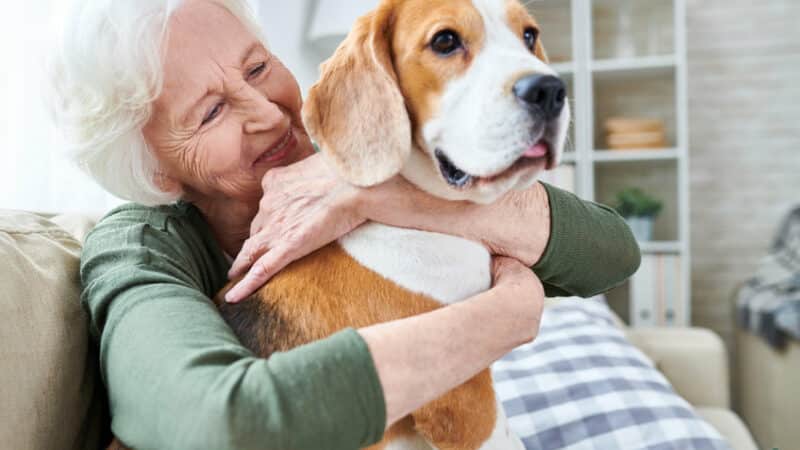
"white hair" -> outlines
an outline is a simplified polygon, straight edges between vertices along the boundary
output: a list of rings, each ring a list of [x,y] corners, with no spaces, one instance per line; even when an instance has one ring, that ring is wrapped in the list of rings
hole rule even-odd
[[[158,186],[159,164],[144,139],[142,129],[151,117],[154,100],[160,95],[163,84],[163,46],[166,41],[168,20],[184,0],[74,0],[66,9],[65,19],[50,63],[49,82],[52,93],[50,100],[56,123],[64,133],[71,158],[90,176],[104,188],[118,197],[150,206],[168,204],[180,199],[182,192],[165,192]],[[215,0],[241,21],[256,37],[265,42],[257,21],[246,0]]]

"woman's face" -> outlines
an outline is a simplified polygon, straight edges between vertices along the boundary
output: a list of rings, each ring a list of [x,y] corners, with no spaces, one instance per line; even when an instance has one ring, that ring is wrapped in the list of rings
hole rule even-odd
[[[165,52],[163,92],[155,101],[151,119],[144,128],[145,138],[161,165],[162,173],[157,180],[165,190],[182,190],[184,199],[191,201],[214,201],[237,200],[255,203],[262,196],[261,179],[269,169],[298,161],[313,153],[313,148],[301,121],[301,95],[296,81],[289,71],[228,11],[209,0],[187,0],[170,18]]]

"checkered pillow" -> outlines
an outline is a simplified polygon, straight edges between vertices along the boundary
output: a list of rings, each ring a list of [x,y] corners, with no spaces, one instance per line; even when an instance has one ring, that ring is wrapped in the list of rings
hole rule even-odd
[[[528,450],[578,449],[583,450],[637,450],[730,449],[728,445],[715,430],[698,416],[687,402],[675,393],[669,383],[655,368],[649,359],[625,339],[622,330],[616,327],[605,301],[568,299],[546,309],[542,321],[541,331],[534,343],[520,347],[493,366],[496,388],[508,416],[510,426],[520,437]]]

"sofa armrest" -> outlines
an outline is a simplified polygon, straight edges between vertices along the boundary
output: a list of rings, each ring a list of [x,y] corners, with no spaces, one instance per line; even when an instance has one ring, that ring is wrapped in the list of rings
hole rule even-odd
[[[750,431],[741,418],[731,411],[727,409],[714,408],[710,407],[699,407],[697,412],[703,419],[717,430],[728,442],[733,450],[759,450]]]
[[[729,368],[726,349],[720,337],[709,330],[698,328],[640,328],[638,329],[627,329],[626,333],[631,342],[653,360],[657,367],[671,383],[677,392],[694,406],[730,408]]]

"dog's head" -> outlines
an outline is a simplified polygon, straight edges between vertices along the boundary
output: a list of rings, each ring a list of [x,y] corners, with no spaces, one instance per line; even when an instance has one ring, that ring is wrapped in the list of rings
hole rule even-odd
[[[322,78],[311,90],[303,111],[307,128],[337,171],[354,185],[367,186],[378,184],[399,173],[427,192],[448,199],[490,203],[511,189],[522,189],[531,185],[542,170],[557,165],[565,142],[570,116],[564,85],[549,66],[536,21],[517,0],[384,0],[375,11],[359,19],[347,39],[322,67]]]

